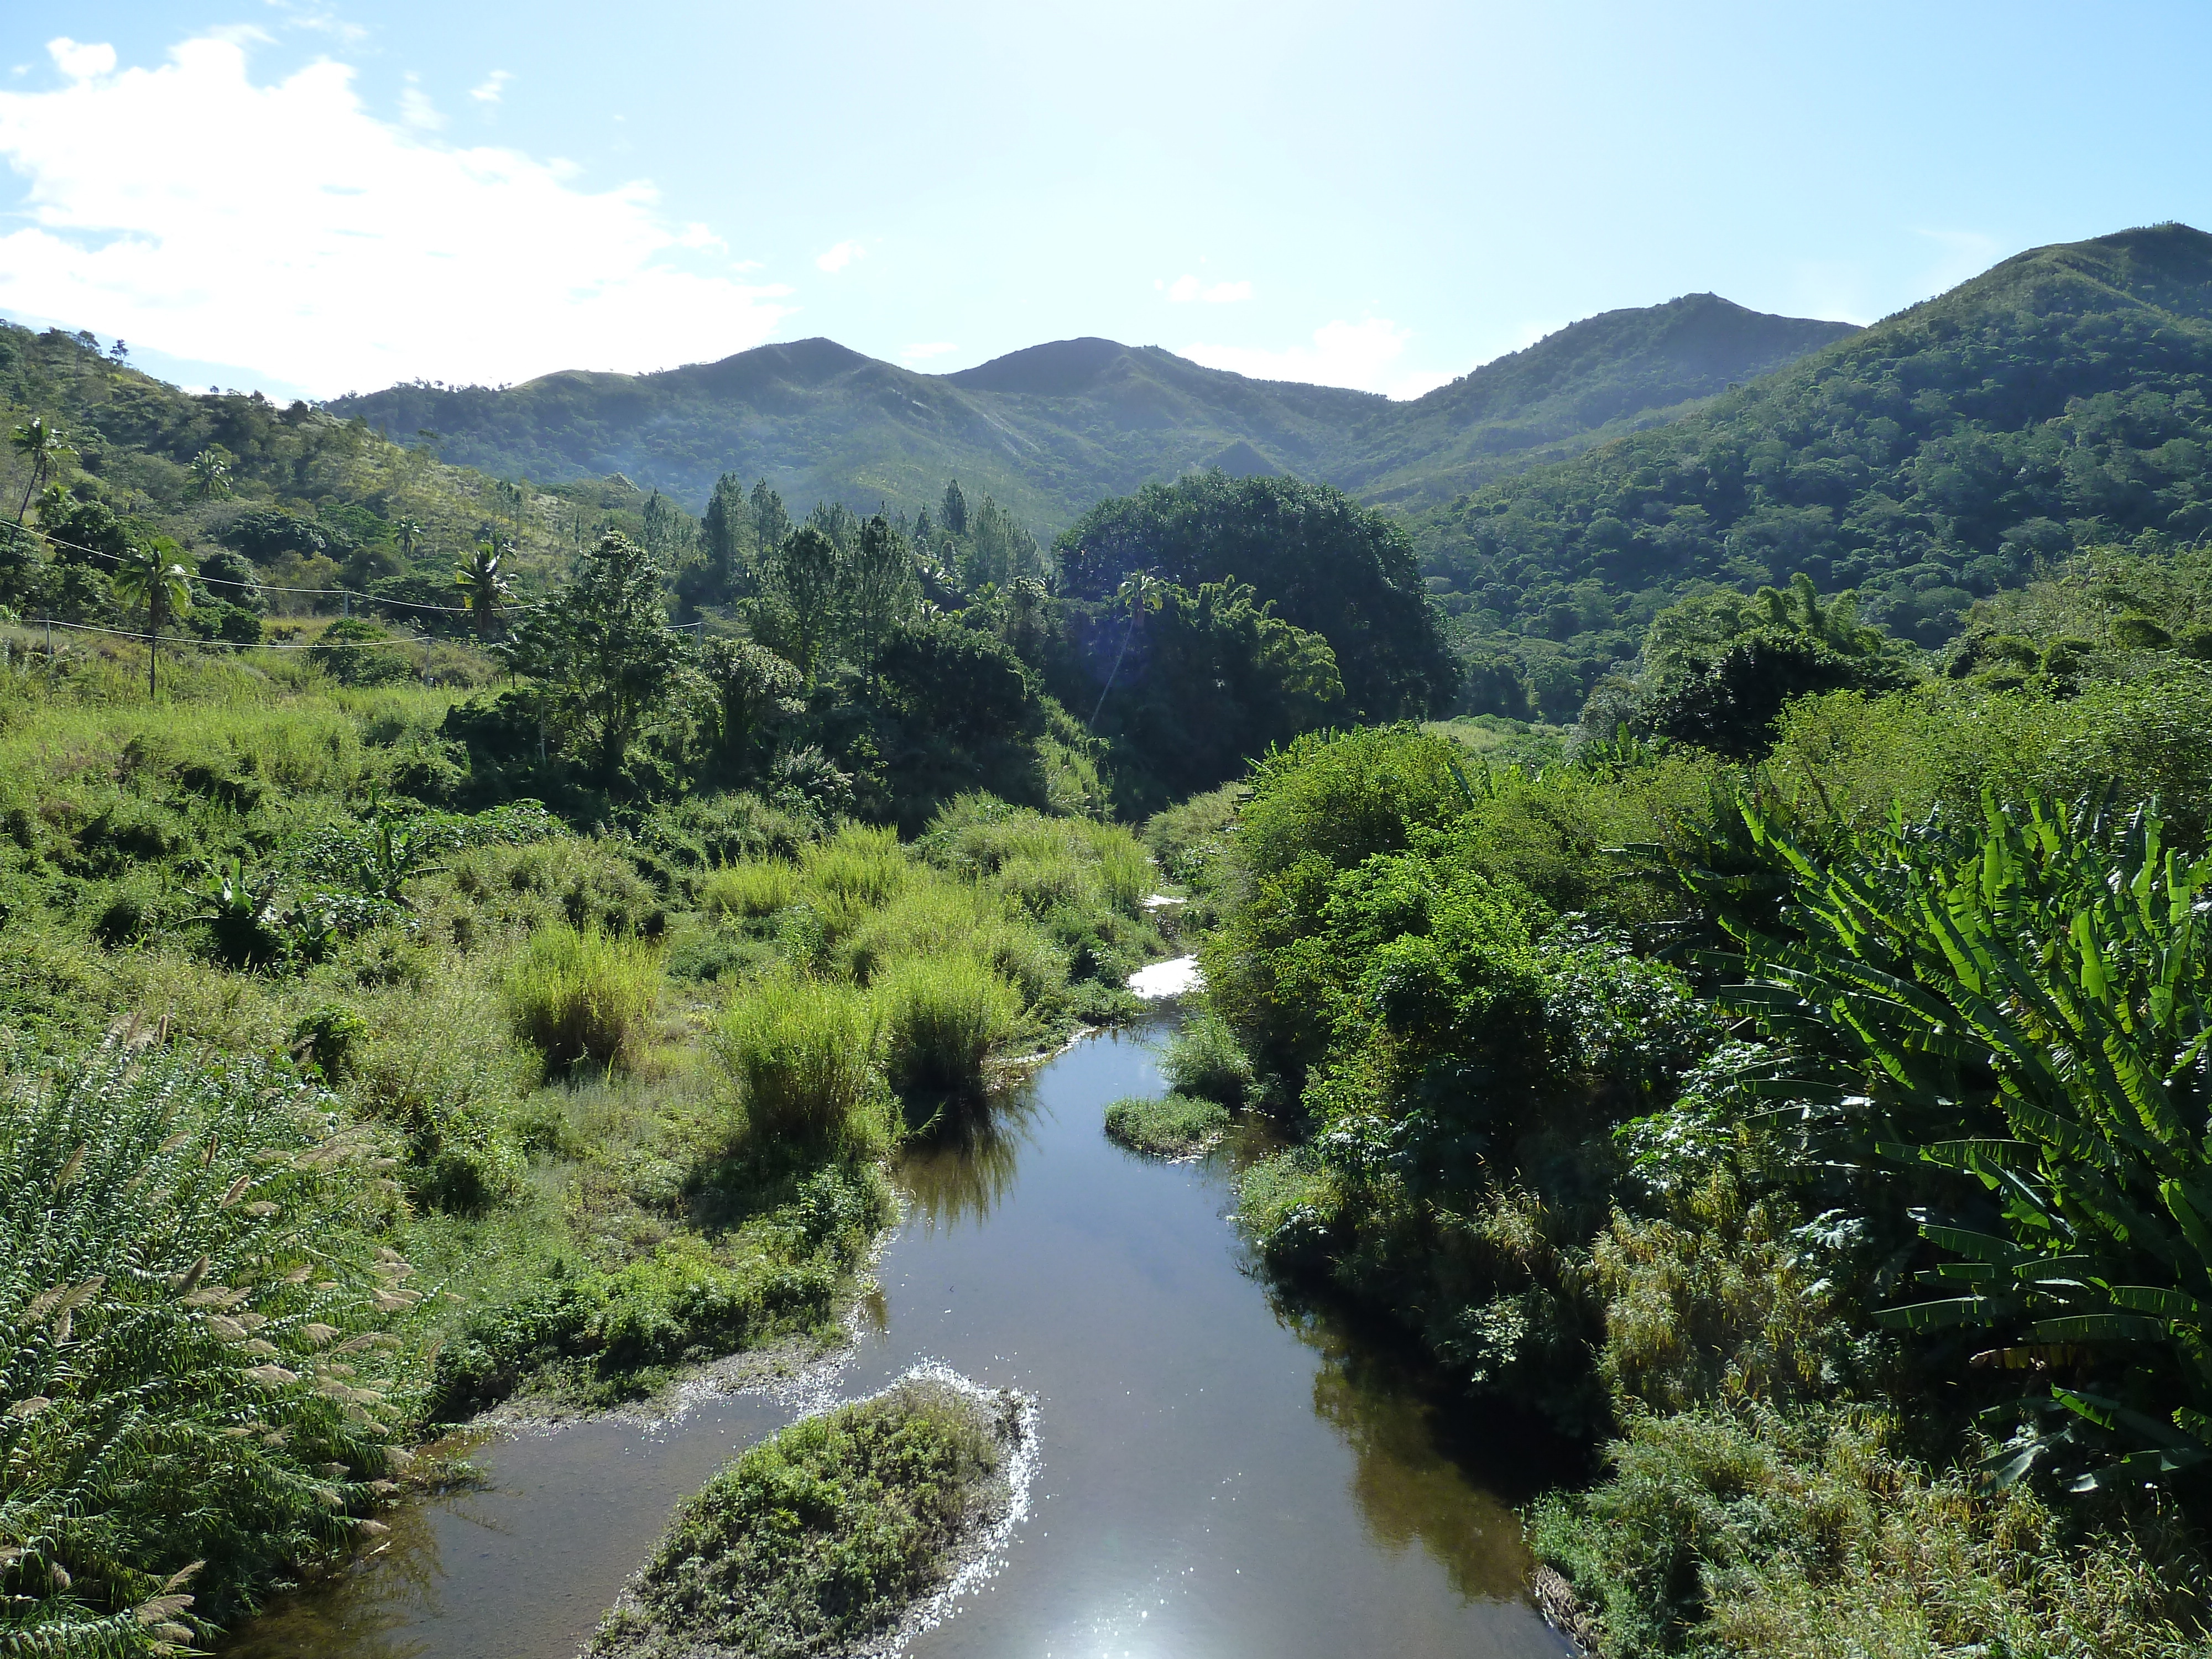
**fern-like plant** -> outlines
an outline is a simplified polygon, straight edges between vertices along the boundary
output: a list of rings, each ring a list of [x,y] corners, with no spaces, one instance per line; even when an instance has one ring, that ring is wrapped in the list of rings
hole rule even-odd
[[[283,1070],[131,1049],[119,1042],[13,1083],[0,1119],[0,1652],[124,1655],[196,1646],[280,1572],[344,1547],[381,1524],[362,1517],[389,1488],[396,1341],[381,1327],[413,1300],[407,1264],[371,1242],[395,1203],[367,1145],[325,1112],[327,1099]]]

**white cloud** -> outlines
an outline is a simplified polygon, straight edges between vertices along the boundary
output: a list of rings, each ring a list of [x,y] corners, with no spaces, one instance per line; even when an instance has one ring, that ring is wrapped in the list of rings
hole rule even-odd
[[[1169,299],[1176,303],[1187,303],[1195,301],[1209,303],[1229,303],[1249,300],[1253,293],[1250,281],[1223,282],[1206,286],[1195,276],[1185,274],[1170,286],[1156,281],[1155,289],[1164,287]]]
[[[501,70],[494,70],[483,82],[470,90],[469,96],[474,100],[487,104],[496,104],[501,101],[504,86],[514,78],[510,72]]]
[[[840,242],[817,256],[815,262],[817,268],[826,273],[834,274],[841,271],[854,260],[866,255],[866,249],[859,240],[847,240]]]
[[[929,342],[906,345],[901,348],[900,356],[902,361],[909,362],[920,362],[945,355],[957,349],[955,343],[939,342]]]
[[[592,193],[571,187],[549,165],[510,149],[438,146],[366,112],[345,65],[325,60],[267,87],[253,85],[237,45],[200,37],[175,48],[169,63],[38,93],[0,93],[0,158],[27,184],[12,231],[0,237],[0,312],[56,318],[186,359],[256,365],[323,396],[417,377],[499,383],[565,367],[638,369],[716,357],[764,341],[787,312],[785,288],[747,287],[703,268],[724,261],[686,252],[644,182]]]
[[[117,54],[112,44],[80,44],[66,37],[58,37],[46,43],[48,52],[63,74],[73,81],[82,81],[112,73],[117,64]]]
[[[1369,319],[1356,324],[1338,319],[1315,330],[1311,346],[1297,345],[1279,350],[1200,343],[1184,347],[1182,355],[1202,365],[1262,379],[1343,386],[1410,398],[1451,381],[1454,374],[1410,369],[1398,362],[1413,334],[1385,319]]]
[[[442,129],[446,123],[444,116],[437,110],[410,74],[407,78],[408,83],[402,90],[400,100],[402,120],[409,126],[427,131]]]

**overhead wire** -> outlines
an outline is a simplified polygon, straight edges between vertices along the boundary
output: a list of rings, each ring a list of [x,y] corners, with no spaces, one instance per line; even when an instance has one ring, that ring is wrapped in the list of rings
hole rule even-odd
[[[469,606],[446,606],[345,589],[305,588],[206,576],[195,571],[191,579],[213,586],[257,589],[266,592],[358,599],[368,604],[457,615],[474,615]],[[65,548],[114,563],[120,563],[118,556],[39,531],[35,532],[52,546]],[[499,607],[503,611],[542,610],[551,601],[508,604]]]

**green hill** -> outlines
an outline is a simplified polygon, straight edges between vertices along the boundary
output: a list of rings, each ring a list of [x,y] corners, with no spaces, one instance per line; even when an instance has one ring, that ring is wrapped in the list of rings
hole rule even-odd
[[[2086,546],[2148,538],[2195,540],[2212,530],[2212,235],[2171,223],[2021,253],[1956,289],[1843,339],[1658,428],[1629,435],[1574,460],[1486,484],[1430,514],[1423,528],[1431,588],[1458,618],[1462,648],[1513,666],[1548,714],[1569,717],[1609,662],[1633,654],[1637,630],[1668,599],[1701,581],[1746,587],[1806,572],[1822,588],[1858,587],[1868,618],[1925,644],[1949,636],[1972,598],[2024,581],[2040,563]]]
[[[947,476],[991,495],[1036,532],[1058,531],[1100,499],[1213,465],[1233,476],[1295,475],[1398,501],[1437,500],[1534,459],[1554,459],[1680,410],[1834,339],[1848,325],[1765,316],[1705,295],[1587,319],[1409,404],[1344,389],[1267,381],[1201,367],[1162,349],[1087,337],[1035,346],[951,375],[922,375],[818,338],[756,349],[720,362],[638,376],[564,371],[508,389],[408,385],[333,403],[329,409],[415,444],[428,431],[447,459],[502,476],[561,480],[621,474],[698,507],[723,472],[768,478],[787,499],[915,509],[934,501]]]

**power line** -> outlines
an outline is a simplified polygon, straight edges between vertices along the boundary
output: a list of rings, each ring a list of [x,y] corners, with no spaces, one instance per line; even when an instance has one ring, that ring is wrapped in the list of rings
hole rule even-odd
[[[394,648],[409,645],[436,643],[435,636],[426,635],[374,641],[314,641],[290,643],[209,641],[195,635],[179,634],[167,636],[168,642],[208,649],[284,651]],[[26,631],[40,627],[101,635],[146,643],[150,636],[146,633],[42,618],[33,623],[19,623],[15,625]]]
[[[365,603],[457,615],[474,615],[472,608],[466,606],[445,606],[349,590],[301,588],[258,582],[243,582],[204,575],[194,570],[192,579],[209,585],[256,589],[266,592],[362,599]],[[41,529],[37,533],[53,546],[68,549],[115,563],[120,563],[118,556],[53,536]],[[544,610],[550,601],[510,604],[499,607],[502,611]]]

